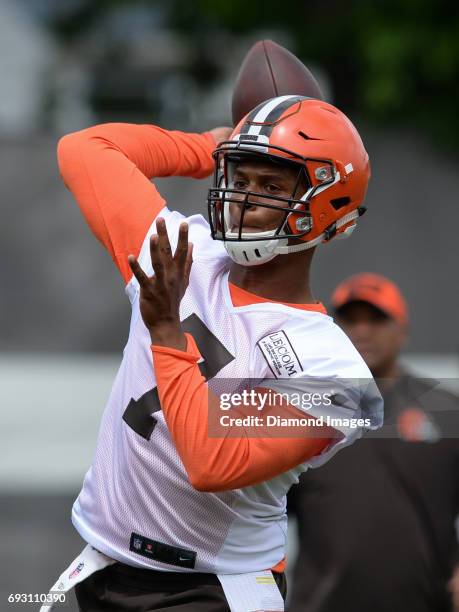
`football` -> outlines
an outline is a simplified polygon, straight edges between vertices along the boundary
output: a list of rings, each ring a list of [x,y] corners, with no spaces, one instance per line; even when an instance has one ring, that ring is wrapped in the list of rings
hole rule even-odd
[[[251,110],[263,101],[280,95],[297,94],[323,100],[324,96],[315,78],[305,65],[292,53],[278,44],[270,40],[262,40],[253,45],[245,57],[238,74],[234,88],[232,99],[232,117],[234,126]]]

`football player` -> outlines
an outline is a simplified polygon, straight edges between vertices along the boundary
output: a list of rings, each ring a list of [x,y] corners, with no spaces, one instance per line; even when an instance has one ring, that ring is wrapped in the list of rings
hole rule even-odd
[[[304,469],[319,466],[362,434],[363,424],[370,429],[381,426],[382,410],[380,395],[371,384],[370,372],[355,348],[315,299],[310,286],[310,267],[315,246],[352,231],[360,214],[370,174],[368,156],[356,129],[345,115],[326,102],[292,95],[265,101],[245,117],[232,133],[224,127],[202,134],[187,134],[151,126],[119,124],[100,125],[65,137],[59,143],[59,163],[63,179],[75,197],[92,231],[108,250],[124,280],[132,309],[129,339],[102,420],[95,457],[72,511],[72,523],[89,546],[55,587],[64,590],[79,581],[76,591],[80,610],[188,610],[215,611],[261,609],[283,609],[286,526],[286,493]],[[300,398],[313,387],[327,384],[333,400],[308,407],[309,422],[298,437],[250,435],[244,429],[210,432],[210,412],[219,410],[219,393],[241,391],[246,380],[255,380],[258,391],[289,394],[289,408],[305,410]],[[200,214],[187,218],[169,209],[149,179],[167,176],[207,177],[214,170],[214,183],[208,197],[208,222]],[[260,409],[259,399],[253,399],[251,408]]]

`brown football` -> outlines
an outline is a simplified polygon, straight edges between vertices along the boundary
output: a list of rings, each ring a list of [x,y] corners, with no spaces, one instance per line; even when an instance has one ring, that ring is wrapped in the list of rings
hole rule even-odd
[[[253,45],[245,57],[238,74],[233,92],[232,103],[232,117],[234,126],[250,111],[263,101],[280,95],[297,94],[323,100],[324,97],[316,80],[312,74],[298,58],[285,48],[270,40],[262,40]]]

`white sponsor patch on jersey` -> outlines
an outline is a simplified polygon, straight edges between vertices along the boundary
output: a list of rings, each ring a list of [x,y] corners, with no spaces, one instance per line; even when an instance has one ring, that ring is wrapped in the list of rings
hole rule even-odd
[[[290,377],[294,375],[298,375],[303,369],[293,347],[286,334],[282,329],[266,336],[259,341],[258,345],[272,372],[276,378]]]

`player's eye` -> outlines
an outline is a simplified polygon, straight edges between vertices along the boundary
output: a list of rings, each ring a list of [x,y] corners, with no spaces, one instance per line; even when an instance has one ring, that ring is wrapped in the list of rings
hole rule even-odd
[[[270,183],[269,183],[265,185],[265,188],[266,192],[271,193],[278,193],[284,190],[278,185]]]
[[[235,179],[233,182],[233,184],[234,188],[238,189],[242,189],[246,188],[247,184],[248,184],[247,181],[246,181],[242,179]]]

